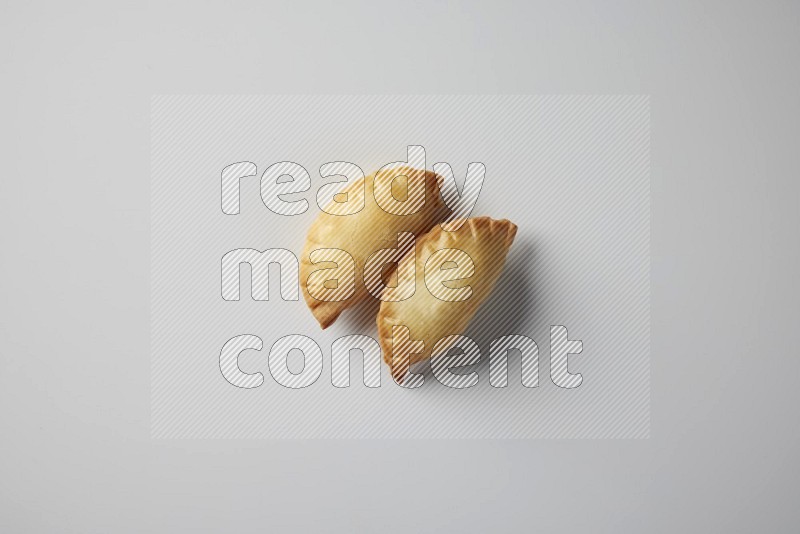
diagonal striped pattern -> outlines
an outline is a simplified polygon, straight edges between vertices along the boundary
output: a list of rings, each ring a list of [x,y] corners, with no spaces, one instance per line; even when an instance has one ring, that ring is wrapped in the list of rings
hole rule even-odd
[[[153,98],[151,109],[151,431],[154,438],[449,438],[574,439],[645,438],[649,436],[650,236],[650,99],[644,95],[467,96],[210,96],[168,95]],[[375,337],[376,300],[370,299],[342,314],[334,325],[322,332],[302,302],[281,300],[277,265],[272,266],[270,302],[252,300],[249,276],[241,277],[241,300],[227,303],[220,295],[220,258],[233,249],[289,249],[300,259],[308,227],[320,213],[315,203],[317,190],[335,178],[322,178],[317,171],[327,162],[350,161],[368,173],[392,161],[407,160],[407,146],[417,144],[426,147],[426,169],[447,161],[461,189],[471,161],[485,164],[485,178],[472,217],[485,214],[514,221],[520,227],[504,270],[493,291],[464,332],[481,350],[481,361],[456,373],[478,372],[479,383],[463,390],[444,387],[433,377],[429,361],[413,367],[425,384],[413,390],[397,386],[384,365],[379,388],[364,386],[363,358],[352,350],[349,388],[332,386],[331,349],[337,339],[353,334]],[[269,372],[269,353],[276,341],[292,333],[308,336],[322,349],[320,378],[306,388],[292,389],[280,386]],[[309,209],[294,216],[278,216],[266,208],[260,194],[261,176],[271,164],[286,161],[297,162],[310,172],[311,189],[285,198],[309,200]],[[523,387],[523,370],[521,350],[508,350],[507,387],[492,387],[488,358],[492,341],[516,333],[538,344],[538,387]],[[569,370],[584,377],[580,387],[562,390],[550,381],[550,325],[565,325],[569,339],[583,341],[583,352],[569,356]],[[263,385],[249,389],[232,386],[221,371],[220,352],[227,342],[239,335],[259,337],[264,347],[243,349],[237,358],[243,375],[262,373]],[[221,191],[222,169],[239,162],[252,162],[230,173],[239,176],[238,215],[225,214],[235,206]],[[393,231],[387,245],[397,246],[397,232]]]
[[[479,346],[469,337],[461,335],[451,335],[440,338],[433,347],[431,359],[431,369],[433,374],[442,385],[456,389],[461,389],[473,387],[479,382],[479,375],[474,371],[462,374],[455,374],[451,369],[473,365],[479,362],[481,358],[481,352]]]
[[[453,232],[459,229],[465,220],[469,218],[482,190],[486,172],[485,165],[479,162],[472,162],[468,164],[463,188],[459,189],[451,166],[446,161],[434,164],[433,169],[439,180],[439,185],[442,197],[446,205],[451,209],[451,213],[442,225],[443,229]]]
[[[346,301],[354,295],[356,274],[354,259],[347,251],[333,248],[312,249],[309,254],[309,260],[317,269],[311,271],[304,283],[308,294],[314,301],[332,303]]]
[[[413,364],[431,356],[434,345],[443,338],[456,340],[484,300],[490,293],[503,268],[509,248],[512,244],[518,228],[507,220],[495,220],[488,217],[477,217],[458,223],[459,230],[450,232],[437,227],[422,237],[416,250],[409,253],[407,259],[416,261],[416,286],[421,287],[410,298],[401,300],[383,299],[377,318],[378,333],[383,347],[387,352],[385,360],[393,363],[395,359],[391,353],[392,344],[387,339],[391,334],[391,328],[401,325],[408,327],[413,335],[419,338],[423,348],[412,353],[409,364]],[[458,281],[459,287],[443,287],[444,277],[441,267],[451,267],[458,261],[465,266],[464,274],[470,273],[468,279]],[[401,369],[393,367],[392,372],[398,380],[402,378]],[[445,350],[447,345],[439,345],[440,350]],[[457,266],[450,271],[460,271]],[[431,262],[432,258],[440,260]]]
[[[467,252],[457,248],[443,248],[433,252],[424,262],[424,278],[425,287],[433,296],[442,301],[452,302],[465,301],[472,297],[473,291],[470,283],[475,275],[475,263]]]
[[[529,337],[517,334],[513,334],[500,337],[491,341],[489,354],[490,382],[492,386],[500,388],[508,386],[508,366],[509,352],[513,350],[519,352],[520,364],[520,374],[521,382],[524,387],[539,387],[539,351],[537,343]]]
[[[386,165],[376,172],[374,181],[373,191],[376,204],[385,212],[402,217],[420,212],[427,206],[429,212],[440,203],[437,192],[430,190],[426,185],[426,164],[424,147],[411,144],[408,148],[408,162],[397,162]]]
[[[300,215],[309,209],[309,203],[307,199],[287,200],[284,196],[308,191],[311,186],[311,180],[308,171],[298,163],[287,161],[273,163],[263,173],[260,184],[260,190],[261,198],[267,208],[275,214],[287,216]]]
[[[364,271],[364,285],[373,297],[383,300],[398,301],[410,298],[415,292],[414,282],[415,278],[415,263],[414,259],[415,237],[412,232],[402,232],[398,234],[397,247],[379,250],[370,255],[365,264]],[[394,277],[394,285],[388,285],[389,278]],[[390,272],[391,276],[386,276],[385,272]]]
[[[578,354],[582,352],[583,348],[582,340],[569,340],[567,328],[561,325],[551,326],[550,345],[550,349],[551,355],[550,360],[551,368],[550,373],[553,383],[559,387],[569,389],[578,387],[582,382],[582,375],[570,373],[568,368],[569,358],[570,354]]]
[[[318,344],[312,338],[302,335],[295,334],[279,338],[271,347],[268,360],[269,370],[274,380],[283,387],[291,389],[299,389],[308,387],[318,380],[321,374],[323,366],[323,354]],[[302,353],[304,364],[302,370],[295,373],[288,368],[288,358],[291,350],[298,350]]]
[[[386,354],[389,359],[392,377],[397,385],[410,389],[421,387],[426,380],[422,374],[411,372],[410,367],[415,357],[423,353],[425,349],[424,341],[412,338],[409,327],[403,325],[391,324],[391,338],[386,346],[392,347]]]
[[[241,284],[240,267],[245,263],[250,266],[251,278],[251,295],[254,300],[268,301],[270,297],[269,290],[269,266],[276,263],[279,267],[280,287],[280,297],[284,300],[295,301],[299,300],[299,266],[297,258],[291,251],[283,249],[272,249],[261,251],[250,249],[236,249],[227,253],[222,257],[221,266],[221,292],[223,300],[234,301],[240,300],[240,288]]]
[[[374,339],[368,336],[353,334],[336,339],[331,346],[331,382],[336,387],[345,388],[350,386],[350,355],[355,352],[362,354],[364,365],[363,382],[366,387],[376,388],[381,386],[381,351],[379,343]]]
[[[222,171],[221,176],[221,206],[223,213],[230,215],[236,215],[240,213],[240,186],[242,178],[253,176],[257,175],[257,166],[251,162],[246,161],[234,163],[225,167]]]
[[[337,161],[324,163],[319,170],[321,178],[337,177],[345,180],[335,180],[322,186],[318,189],[316,197],[318,207],[327,213],[333,215],[346,216],[353,215],[363,210],[365,206],[365,176],[363,170],[354,163]]]
[[[379,296],[384,287],[385,273],[381,270],[399,239],[400,255],[413,245],[411,237],[421,234],[446,217],[447,213],[438,190],[437,179],[433,173],[409,167],[405,162],[396,162],[385,166],[375,173],[346,187],[339,195],[348,197],[352,194],[364,194],[364,208],[344,217],[350,210],[348,202],[339,202],[335,194],[332,201],[310,226],[301,258],[301,280],[310,283],[304,292],[308,306],[323,328],[330,326],[343,311],[373,296]],[[319,260],[313,259],[314,253],[320,249],[346,251],[354,261],[355,273],[355,286],[346,298],[340,298],[341,294],[332,295],[333,298],[319,298],[312,283],[312,278],[317,283],[326,281],[314,275],[326,258],[318,254]],[[408,146],[408,160],[416,165],[424,165],[424,150],[420,147]],[[387,294],[387,298],[408,298],[403,293],[406,284],[400,284]],[[379,272],[368,268],[375,265]]]
[[[259,387],[264,383],[264,378],[263,374],[259,372],[253,373],[243,373],[239,367],[238,362],[239,355],[244,351],[248,349],[260,351],[263,347],[263,341],[258,336],[250,335],[241,335],[233,338],[225,343],[220,354],[220,370],[224,378],[231,384],[237,387],[248,389]]]

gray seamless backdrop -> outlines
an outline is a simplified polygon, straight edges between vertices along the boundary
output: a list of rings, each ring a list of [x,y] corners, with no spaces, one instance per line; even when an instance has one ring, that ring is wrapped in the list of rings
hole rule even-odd
[[[227,437],[500,438],[506,437],[641,438],[649,435],[650,234],[649,101],[647,96],[588,96],[352,96],[154,97],[152,108],[151,268],[152,388],[152,435],[157,438]],[[368,174],[393,161],[406,161],[408,144],[425,146],[428,170],[437,162],[448,162],[463,184],[469,162],[481,162],[487,168],[482,190],[472,215],[511,219],[519,228],[501,280],[466,332],[482,348],[482,362],[459,371],[478,371],[478,385],[461,391],[440,385],[428,369],[425,384],[414,391],[395,386],[384,364],[380,389],[364,386],[361,355],[351,355],[350,388],[335,388],[331,382],[331,344],[340,337],[358,333],[376,338],[377,301],[349,311],[331,327],[322,332],[304,302],[281,300],[277,265],[270,268],[270,300],[257,302],[250,296],[251,267],[240,268],[240,301],[225,301],[221,295],[221,257],[230,250],[283,248],[300,257],[308,227],[320,211],[316,198],[317,189],[332,180],[320,177],[319,166],[330,161],[353,161]],[[271,377],[266,360],[275,340],[294,333],[312,338],[323,350],[323,372],[316,382],[302,389],[283,388]],[[286,196],[287,200],[307,199],[310,209],[297,216],[278,215],[267,209],[260,196],[260,177],[269,166],[282,160],[301,164],[311,173],[311,190]],[[529,336],[539,344],[539,388],[523,388],[519,354],[508,355],[509,386],[502,389],[490,386],[488,362],[490,341],[511,333]],[[264,341],[262,350],[242,353],[239,366],[247,373],[263,372],[266,382],[255,389],[236,388],[220,372],[220,350],[229,339],[244,334],[257,335]],[[558,388],[550,379],[550,325],[566,325],[571,337],[583,341],[583,352],[570,356],[570,372],[583,374],[583,383],[575,389]],[[224,167],[246,159],[258,165],[257,175],[240,179],[240,213],[231,216],[221,211],[220,175]],[[300,372],[303,357],[296,353],[289,356],[290,370]]]
[[[0,182],[3,305],[0,309],[0,532],[356,532],[519,532],[794,532],[798,523],[798,349],[798,184],[800,8],[797,2],[450,2],[397,4],[382,2],[128,2],[4,2],[0,8],[0,153],[7,173]],[[149,285],[150,171],[150,107],[153,94],[613,94],[651,95],[651,438],[638,440],[196,440],[151,438]],[[248,153],[261,166],[280,156]]]

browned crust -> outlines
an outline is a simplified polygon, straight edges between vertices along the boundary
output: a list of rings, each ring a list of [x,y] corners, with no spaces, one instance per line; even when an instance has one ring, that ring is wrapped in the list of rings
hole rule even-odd
[[[323,330],[330,326],[338,317],[344,309],[339,302],[332,302],[322,301],[315,298],[309,293],[307,286],[308,277],[312,273],[308,270],[314,265],[308,260],[310,250],[313,245],[307,237],[306,245],[304,248],[300,261],[300,283],[305,302],[315,318],[318,322]]]
[[[308,303],[309,307],[323,330],[332,325],[339,316],[343,310],[343,308],[332,306],[336,303],[330,303],[322,301],[318,301],[312,297],[308,297],[315,302],[313,303]]]
[[[393,322],[393,319],[388,319],[385,309],[384,303],[382,302],[377,315],[376,321],[378,336],[383,356],[384,361],[392,370],[391,346]]]
[[[489,217],[476,217],[465,220],[463,225],[455,232],[446,232],[439,223],[417,240],[415,250],[417,254],[425,247],[428,242],[434,242],[444,239],[445,243],[455,241],[461,232],[468,231],[474,238],[483,233],[498,234],[505,232],[505,246],[510,248],[515,238],[518,228],[515,224],[506,219],[496,220]],[[410,366],[403,365],[398,369],[394,369],[391,349],[392,345],[392,327],[397,324],[396,319],[388,316],[388,303],[382,302],[377,315],[376,320],[379,342],[382,352],[384,361],[389,367],[391,374],[397,383],[402,383]]]
[[[307,287],[307,281],[315,264],[311,263],[308,256],[314,246],[325,246],[320,243],[312,243],[309,238],[312,230],[317,221],[316,219],[309,230],[300,260],[300,282],[305,302],[322,329],[324,330],[335,322],[344,310],[356,304],[354,300],[332,302],[320,301],[309,294]],[[445,205],[440,192],[442,177],[432,171],[425,169],[426,203],[430,198],[433,203],[432,215],[442,215],[437,218],[432,218],[431,223],[435,229],[438,224],[448,214],[444,211]],[[378,175],[377,171],[367,176],[363,181],[354,182],[339,193],[346,193],[371,182],[374,192],[374,181]],[[403,172],[419,173],[423,170],[409,167],[399,167],[386,175],[386,179],[393,178]]]

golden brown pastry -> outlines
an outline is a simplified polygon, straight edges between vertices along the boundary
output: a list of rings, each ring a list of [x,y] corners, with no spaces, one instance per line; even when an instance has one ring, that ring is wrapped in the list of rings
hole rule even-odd
[[[410,366],[429,357],[436,342],[447,336],[461,334],[481,304],[490,293],[503,269],[508,251],[516,234],[517,226],[506,220],[496,220],[486,217],[468,219],[456,232],[446,232],[438,225],[417,241],[415,270],[416,292],[407,300],[382,302],[377,318],[378,335],[385,361],[389,366],[393,377],[398,383],[402,382]],[[393,347],[399,355],[394,359]]]
[[[306,302],[323,329],[332,324],[344,310],[368,298],[372,298],[364,281],[364,268],[370,256],[379,250],[407,247],[412,243],[411,237],[421,235],[446,218],[449,211],[440,196],[436,173],[407,167],[384,169],[352,184],[336,195],[311,226],[300,261],[300,282]],[[380,273],[381,281],[386,282],[391,271],[390,267]],[[364,207],[354,213],[352,200]],[[376,299],[381,293],[373,287]],[[407,233],[399,240],[399,234]]]

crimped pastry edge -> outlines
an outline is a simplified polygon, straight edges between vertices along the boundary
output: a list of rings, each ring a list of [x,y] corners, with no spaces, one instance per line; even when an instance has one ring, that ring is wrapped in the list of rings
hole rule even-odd
[[[466,219],[461,227],[455,232],[447,232],[442,228],[442,224],[437,224],[429,232],[418,238],[416,243],[415,252],[422,249],[427,243],[441,238],[444,232],[449,241],[454,241],[457,233],[462,231],[467,224],[473,238],[480,231],[488,229],[490,233],[498,233],[505,229],[506,235],[504,243],[508,249],[513,244],[518,228],[515,224],[506,219],[495,220],[487,216]],[[391,354],[392,327],[397,325],[397,319],[388,316],[383,301],[376,317],[379,344],[381,348],[384,362],[388,365],[393,378],[399,383],[403,382],[405,376],[397,376],[399,370],[394,369]]]

